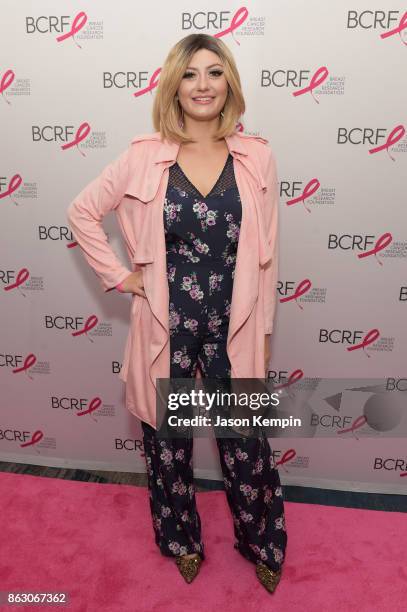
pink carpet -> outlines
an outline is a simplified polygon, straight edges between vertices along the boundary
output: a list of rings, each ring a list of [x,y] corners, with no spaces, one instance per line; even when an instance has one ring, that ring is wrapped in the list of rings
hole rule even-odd
[[[1,524],[0,537],[0,591],[64,591],[70,594],[70,604],[64,607],[26,606],[0,606],[6,611],[68,610],[78,612],[148,612],[251,611],[362,612],[407,610],[407,522],[405,514],[285,502],[288,537],[288,548],[283,577],[275,593],[271,596],[258,582],[252,565],[233,548],[233,527],[224,492],[197,493],[197,501],[201,517],[207,557],[197,578],[190,586],[183,581],[172,559],[162,556],[154,542],[146,489],[127,485],[97,484],[6,473],[0,473]]]

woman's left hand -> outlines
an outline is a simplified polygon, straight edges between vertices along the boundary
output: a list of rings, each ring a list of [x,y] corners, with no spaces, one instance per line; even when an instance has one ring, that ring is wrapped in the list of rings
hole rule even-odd
[[[271,334],[267,334],[266,336],[265,334],[265,351],[264,349],[265,357],[264,367],[265,371],[265,378],[267,378],[269,362],[270,360],[270,340]]]

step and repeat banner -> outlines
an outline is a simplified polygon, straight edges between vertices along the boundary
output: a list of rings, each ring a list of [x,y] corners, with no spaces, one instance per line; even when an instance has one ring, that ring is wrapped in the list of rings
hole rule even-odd
[[[268,377],[287,391],[296,415],[302,417],[308,437],[283,436],[269,439],[283,484],[407,494],[407,450],[403,431],[406,426],[407,356],[407,225],[405,180],[407,164],[407,4],[357,0],[353,2],[293,1],[212,2],[48,1],[3,0],[0,27],[0,222],[1,226],[0,291],[1,317],[0,360],[0,460],[44,465],[145,472],[140,421],[125,408],[123,383],[119,377],[129,325],[131,296],[112,291],[105,293],[67,226],[66,210],[76,195],[125,149],[136,135],[152,131],[151,111],[160,69],[171,46],[188,34],[201,31],[222,38],[234,54],[241,76],[248,112],[240,119],[243,132],[268,138],[277,162],[280,191],[280,256],[278,298]],[[221,480],[215,439],[195,439],[194,476]],[[104,218],[103,226],[114,250],[130,267],[115,215]]]

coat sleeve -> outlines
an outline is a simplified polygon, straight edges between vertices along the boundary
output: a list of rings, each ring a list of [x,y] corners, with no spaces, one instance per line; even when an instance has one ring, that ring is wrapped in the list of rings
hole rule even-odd
[[[272,253],[272,258],[267,263],[264,269],[264,308],[265,334],[271,334],[273,330],[274,319],[277,301],[278,297],[277,292],[277,284],[279,269],[279,197],[278,180],[276,162],[272,151],[269,145],[266,145],[267,149],[267,160],[265,172],[265,177],[267,186],[267,190],[265,194],[265,208],[266,230],[267,236]]]
[[[74,199],[69,205],[67,212],[67,218],[74,237],[83,251],[84,256],[90,266],[98,277],[105,292],[114,288],[132,273],[119,259],[108,241],[107,236],[102,226],[102,220],[105,215],[116,208],[124,195],[127,184],[129,147],[117,158],[103,169],[100,175],[89,183]]]

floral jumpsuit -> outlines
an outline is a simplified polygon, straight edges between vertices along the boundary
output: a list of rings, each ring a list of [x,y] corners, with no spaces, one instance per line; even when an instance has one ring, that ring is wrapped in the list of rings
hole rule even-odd
[[[164,223],[167,251],[167,273],[169,289],[170,357],[170,378],[185,378],[195,376],[198,363],[204,378],[230,377],[231,371],[226,346],[235,266],[241,218],[241,201],[234,174],[233,158],[230,153],[220,176],[208,195],[203,197],[182,171],[177,162],[169,168],[169,180],[164,206]],[[287,539],[281,483],[268,440],[262,432],[261,438],[216,438],[227,499],[233,518],[236,549],[251,562],[263,562],[275,571],[281,567],[285,557]],[[174,556],[198,552],[205,558],[204,545],[201,538],[201,521],[196,505],[192,455],[193,437],[167,439],[156,437],[154,428],[142,421],[142,426],[151,512],[156,544],[163,555]]]

